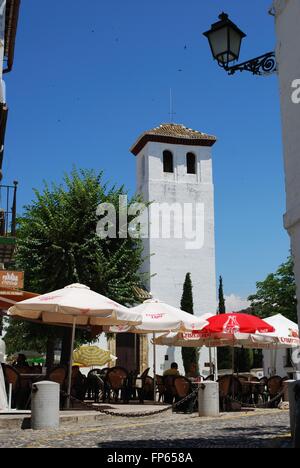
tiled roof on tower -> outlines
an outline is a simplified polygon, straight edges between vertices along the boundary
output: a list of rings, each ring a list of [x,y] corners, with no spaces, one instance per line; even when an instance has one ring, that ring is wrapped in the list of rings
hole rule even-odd
[[[185,127],[184,125],[171,123],[165,123],[151,130],[144,132],[130,150],[134,155],[138,154],[149,141],[156,142],[197,146],[213,146],[217,140],[215,136],[210,135]]]

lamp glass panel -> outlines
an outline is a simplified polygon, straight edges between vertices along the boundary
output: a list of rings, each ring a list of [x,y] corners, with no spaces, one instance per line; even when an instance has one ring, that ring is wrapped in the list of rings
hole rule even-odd
[[[238,60],[240,53],[242,38],[241,34],[237,31],[234,29],[230,28],[230,55],[235,58],[231,59],[234,60]]]
[[[209,35],[209,40],[213,55],[215,59],[220,60],[220,57],[226,56],[227,58],[228,44],[228,31],[227,27],[224,27],[224,28],[216,30],[212,30]]]

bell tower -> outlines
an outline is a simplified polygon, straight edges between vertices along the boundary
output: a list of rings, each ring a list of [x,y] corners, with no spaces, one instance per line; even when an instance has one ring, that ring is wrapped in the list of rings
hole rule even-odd
[[[216,313],[215,227],[214,222],[214,192],[212,162],[212,148],[216,141],[216,137],[184,127],[186,126],[168,123],[160,126],[142,134],[130,150],[136,156],[137,178],[137,192],[142,195],[145,201],[150,203],[148,222],[149,236],[143,240],[145,261],[143,270],[151,275],[146,286],[153,296],[179,308],[183,291],[183,286],[186,274],[190,272],[193,284],[194,314]],[[164,368],[168,368],[172,360],[178,360],[181,364],[181,349],[176,350],[163,350],[158,362],[165,361]],[[207,356],[200,360],[207,362]]]

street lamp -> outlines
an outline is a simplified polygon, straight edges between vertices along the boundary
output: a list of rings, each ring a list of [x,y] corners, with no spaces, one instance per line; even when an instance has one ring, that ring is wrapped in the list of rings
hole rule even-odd
[[[204,33],[204,34],[208,39],[212,53],[214,59],[218,61],[218,64],[228,72],[228,74],[232,75],[237,71],[249,71],[256,75],[263,75],[272,73],[276,71],[276,61],[275,52],[270,52],[263,55],[239,64],[233,65],[229,65],[233,62],[239,59],[242,41],[247,35],[239,29],[237,25],[230,20],[228,14],[223,12],[219,17],[219,21],[213,24],[210,30]]]

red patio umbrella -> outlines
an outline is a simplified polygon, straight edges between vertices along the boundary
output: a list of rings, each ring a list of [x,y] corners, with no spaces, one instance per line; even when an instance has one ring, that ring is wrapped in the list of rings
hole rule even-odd
[[[201,330],[200,335],[214,335],[216,334],[233,335],[236,333],[244,333],[253,334],[257,332],[262,333],[271,333],[275,331],[274,327],[273,327],[258,317],[252,315],[240,313],[230,313],[224,314],[217,315],[207,319],[209,323],[206,327]]]

